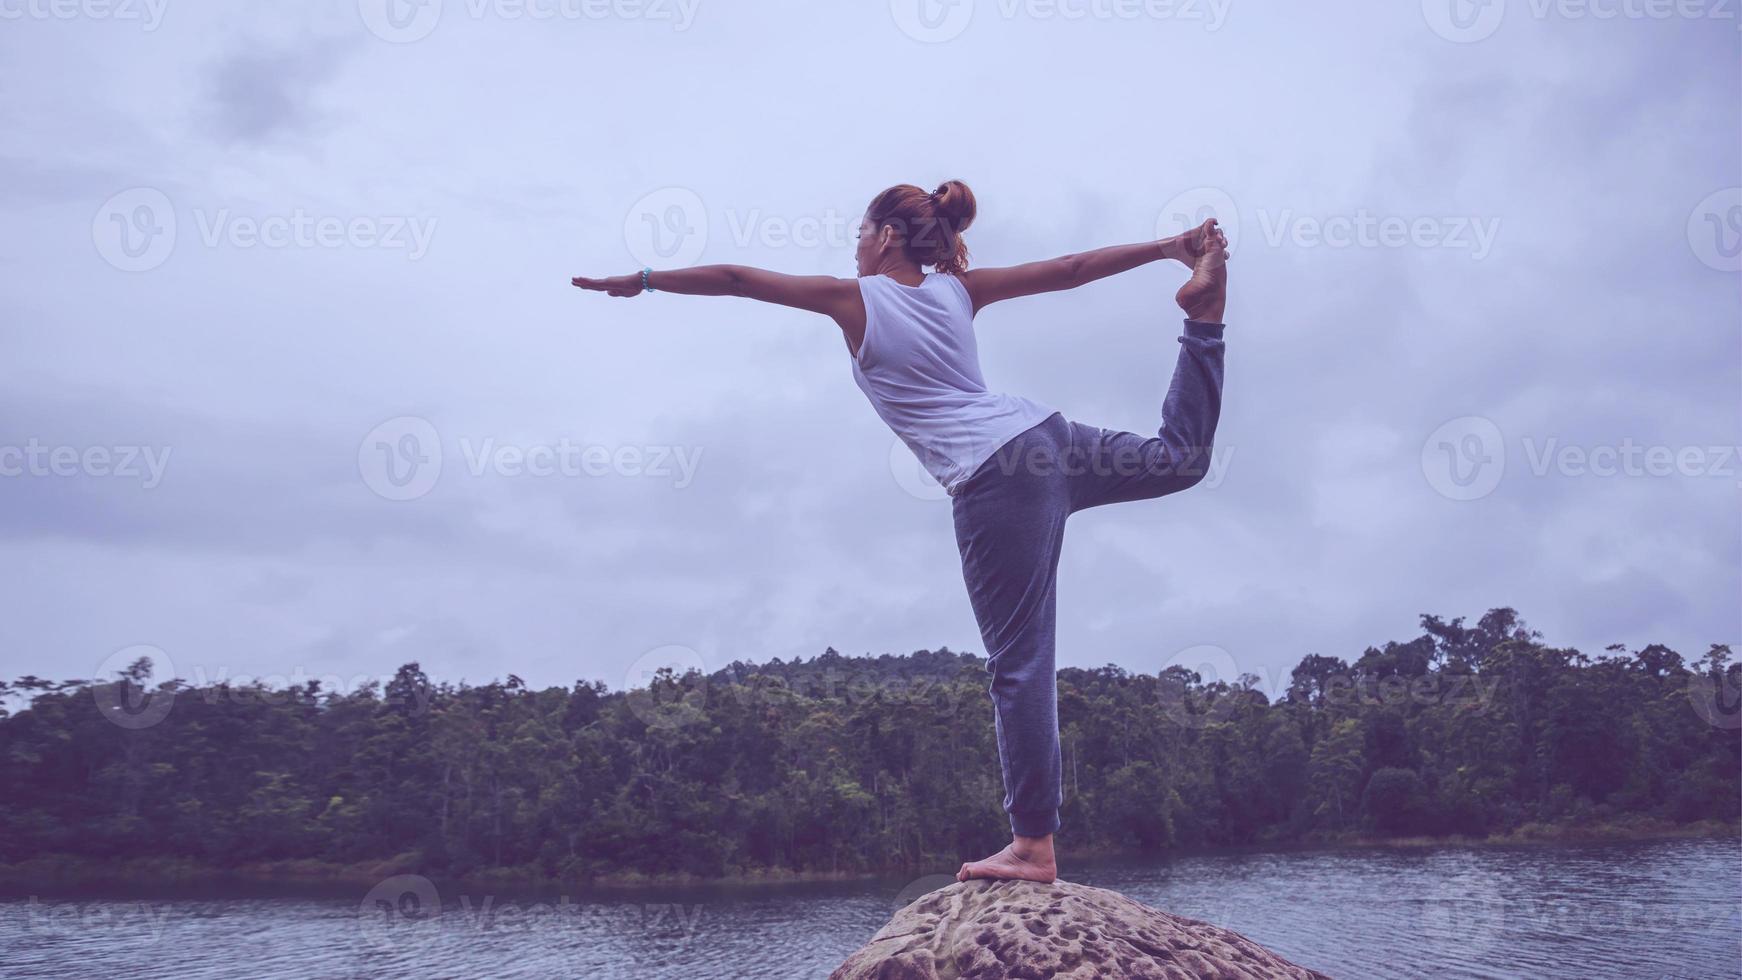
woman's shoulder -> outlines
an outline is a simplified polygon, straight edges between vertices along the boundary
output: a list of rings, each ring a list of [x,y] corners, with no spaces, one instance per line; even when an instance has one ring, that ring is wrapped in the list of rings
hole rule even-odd
[[[934,272],[928,275],[927,283],[942,283],[939,287],[954,293],[965,307],[971,318],[973,309],[972,298],[965,281],[958,274],[943,272]]]

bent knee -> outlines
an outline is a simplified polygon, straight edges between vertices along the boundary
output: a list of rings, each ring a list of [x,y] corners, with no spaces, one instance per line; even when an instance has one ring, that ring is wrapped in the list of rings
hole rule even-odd
[[[1191,488],[1203,482],[1208,475],[1212,457],[1212,446],[1207,442],[1201,445],[1186,447],[1173,446],[1165,455],[1163,469],[1156,475],[1168,488],[1164,492],[1171,493]]]

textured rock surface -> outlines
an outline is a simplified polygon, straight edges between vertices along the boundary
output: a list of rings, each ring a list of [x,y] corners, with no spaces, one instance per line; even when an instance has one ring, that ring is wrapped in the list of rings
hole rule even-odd
[[[1156,910],[1111,891],[1061,881],[1048,885],[1029,882],[977,880],[937,889],[905,907],[861,949],[831,974],[830,980],[961,980],[1124,978],[1131,980],[1205,978],[1240,980],[1247,978],[1324,978],[1323,974],[1292,964],[1233,931]]]

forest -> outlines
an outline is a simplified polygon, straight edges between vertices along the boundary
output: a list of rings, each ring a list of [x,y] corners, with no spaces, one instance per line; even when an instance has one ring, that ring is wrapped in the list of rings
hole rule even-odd
[[[704,877],[911,870],[987,854],[1007,841],[984,658],[946,650],[851,658],[830,650],[810,660],[736,663],[712,674],[659,672],[647,687],[615,692],[595,681],[535,691],[515,676],[481,686],[442,684],[409,662],[389,682],[337,693],[312,682],[281,688],[153,678],[145,661],[114,677],[52,681],[26,676],[0,688],[0,865],[17,868],[150,857],[221,870],[292,861],[346,868],[391,861],[397,870],[459,876],[494,872],[573,881],[623,875]],[[1270,691],[1254,677],[1208,678],[1178,665],[1147,675],[1112,666],[1058,672],[1065,801],[1059,847],[1070,852],[1131,852],[1437,837],[1481,838],[1617,826],[1735,825],[1742,796],[1742,667],[1720,643],[1691,660],[1659,644],[1592,655],[1545,645],[1512,608],[1493,609],[1473,625],[1423,614],[1420,637],[1369,648],[1352,659],[1310,654]]]

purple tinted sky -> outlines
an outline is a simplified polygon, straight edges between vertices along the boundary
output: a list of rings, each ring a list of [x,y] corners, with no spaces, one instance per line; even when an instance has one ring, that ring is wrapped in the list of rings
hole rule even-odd
[[[1524,0],[1343,5],[1101,2],[605,4],[473,0],[14,5],[0,32],[0,446],[1,676],[89,677],[134,643],[158,646],[184,678],[323,676],[351,684],[416,658],[441,679],[630,682],[651,664],[980,646],[961,582],[949,512],[853,386],[839,333],[815,316],[737,301],[655,296],[620,302],[569,290],[566,277],[699,260],[851,275],[851,229],[869,196],[889,183],[963,177],[980,195],[975,260],[994,265],[1149,237],[1210,206],[1237,237],[1219,472],[1187,495],[1078,515],[1061,569],[1061,664],[1152,671],[1211,645],[1238,669],[1278,678],[1307,652],[1356,657],[1366,645],[1414,636],[1419,613],[1470,616],[1511,604],[1557,645],[1670,643],[1687,655],[1742,638],[1739,279],[1742,238],[1742,39],[1732,5],[1683,6],[1701,16],[1611,17]],[[988,379],[1095,425],[1153,430],[1176,346],[1179,270],[1152,267],[1079,291],[993,308],[979,322]],[[517,473],[514,451],[567,446],[569,473]],[[55,448],[114,448],[112,457],[55,463]]]

